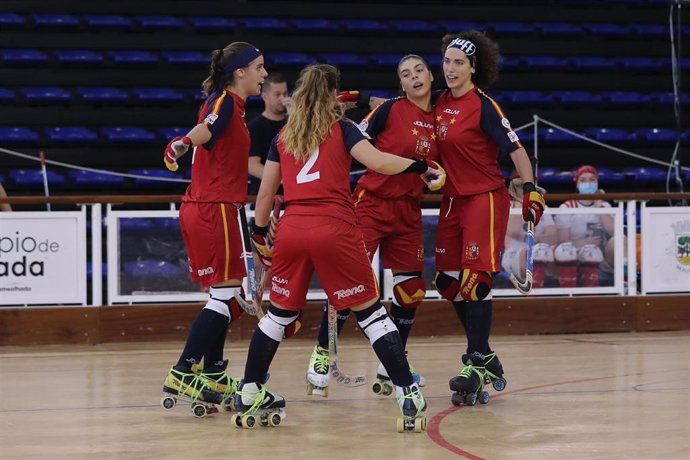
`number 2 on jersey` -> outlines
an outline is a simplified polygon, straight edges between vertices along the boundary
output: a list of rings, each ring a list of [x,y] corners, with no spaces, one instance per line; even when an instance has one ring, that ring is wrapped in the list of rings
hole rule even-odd
[[[314,181],[320,179],[320,171],[309,172],[314,165],[318,158],[320,152],[318,146],[316,150],[315,150],[299,172],[296,177],[297,184],[302,184]]]

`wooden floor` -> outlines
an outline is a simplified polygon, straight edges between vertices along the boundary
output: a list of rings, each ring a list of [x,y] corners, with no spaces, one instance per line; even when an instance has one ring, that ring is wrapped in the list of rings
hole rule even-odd
[[[352,389],[332,385],[330,398],[306,397],[304,375],[312,344],[298,339],[284,342],[273,364],[270,388],[286,397],[288,403],[285,424],[277,428],[233,429],[228,412],[199,419],[193,417],[187,405],[167,411],[160,407],[161,385],[169,366],[177,359],[182,343],[157,343],[86,346],[0,347],[0,459],[83,458],[259,459],[429,459],[464,458],[539,459],[690,458],[690,332],[675,333],[611,334],[556,336],[501,336],[492,341],[504,364],[509,387],[501,394],[491,390],[492,399],[487,406],[454,408],[449,401],[448,379],[457,372],[461,341],[456,337],[413,339],[409,347],[411,362],[428,380],[424,393],[429,402],[427,434],[396,433],[397,406],[392,398],[373,396],[369,385]],[[365,339],[349,339],[341,344],[341,368],[351,372],[365,372],[372,380],[377,363]],[[233,375],[242,373],[247,343],[229,343],[226,349]]]

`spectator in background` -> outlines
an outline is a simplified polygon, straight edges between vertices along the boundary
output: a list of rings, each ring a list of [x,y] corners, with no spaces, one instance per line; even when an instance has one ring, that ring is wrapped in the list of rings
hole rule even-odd
[[[257,194],[262,176],[267,154],[273,139],[287,122],[287,107],[290,101],[286,79],[278,73],[270,74],[265,80],[261,92],[261,97],[264,102],[265,107],[263,112],[248,123],[248,127],[251,138],[251,143],[248,166],[250,176],[248,194],[253,195]]]
[[[0,211],[3,212],[11,212],[12,210],[11,205],[8,203],[0,203]],[[7,196],[6,192],[4,188],[0,182],[0,198],[6,198]]]
[[[571,287],[578,286],[592,287],[609,284],[613,269],[614,248],[613,244],[614,224],[613,215],[603,214],[559,214],[555,218],[560,244],[556,247],[554,255],[558,270],[559,283],[561,287]],[[598,185],[598,173],[596,168],[590,165],[583,165],[574,174],[574,178],[579,194],[585,194],[605,193]],[[570,200],[560,205],[560,208],[611,208],[610,203],[602,200]]]
[[[539,226],[535,227],[534,235],[533,262],[533,287],[538,288],[543,287],[545,278],[555,275],[553,246],[558,243],[558,232],[552,214],[543,214]],[[509,218],[505,242],[505,249],[502,256],[501,265],[504,272],[513,273],[521,279],[525,271],[527,247],[525,240],[526,234],[525,224],[520,215],[511,214]],[[523,200],[523,181],[516,173],[511,176],[511,180],[508,189],[511,199],[511,208],[521,209]],[[543,196],[545,191],[540,190]]]

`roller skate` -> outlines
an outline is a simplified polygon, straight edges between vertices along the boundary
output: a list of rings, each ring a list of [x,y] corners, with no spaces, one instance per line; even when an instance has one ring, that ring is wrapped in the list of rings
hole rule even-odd
[[[491,383],[493,387],[496,391],[502,391],[506,388],[507,382],[503,377],[504,372],[500,361],[495,352],[492,351],[484,357],[485,361],[485,384]]]
[[[419,433],[426,430],[427,421],[424,414],[426,410],[427,405],[425,400],[419,389],[418,384],[414,383],[407,387],[402,387],[396,386],[396,399],[403,415],[397,418],[397,432],[401,433],[407,431],[412,431]]]
[[[240,380],[229,375],[226,371],[228,364],[228,360],[224,360],[222,366],[213,366],[204,369],[199,373],[208,380],[209,388],[221,394],[222,395],[223,405],[226,411],[230,411],[234,409],[234,396]]]
[[[329,350],[318,345],[314,349],[310,360],[308,370],[306,375],[307,383],[307,395],[319,395],[324,397],[328,397],[328,387],[330,375],[329,356]]]
[[[215,405],[223,403],[223,395],[211,389],[208,379],[202,375],[193,373],[190,369],[179,370],[172,367],[164,382],[163,389],[164,395],[161,400],[162,407],[166,409],[172,409],[176,405],[178,400],[189,402],[193,413],[196,417],[203,417],[209,414],[219,412]]]
[[[266,389],[265,385],[257,383],[247,383],[241,382],[236,392],[234,406],[238,413],[233,415],[231,421],[232,425],[237,428],[253,428],[258,424],[265,427],[268,426],[275,427],[280,425],[286,416],[284,409],[285,405],[285,401],[282,396],[272,393]]]
[[[387,396],[392,394],[394,386],[383,364],[379,363],[376,376],[377,380],[372,386],[372,390],[375,394]],[[410,365],[410,370],[412,374],[413,380],[419,387],[423,387],[427,384],[425,378],[420,374],[414,371],[413,367]]]
[[[458,374],[449,381],[450,389],[455,392],[451,397],[452,405],[459,406],[463,404],[470,406],[474,406],[478,399],[481,404],[487,404],[489,401],[489,394],[484,390],[485,374],[486,375],[484,358],[480,355],[475,353],[471,355],[463,355],[462,360],[465,364]]]

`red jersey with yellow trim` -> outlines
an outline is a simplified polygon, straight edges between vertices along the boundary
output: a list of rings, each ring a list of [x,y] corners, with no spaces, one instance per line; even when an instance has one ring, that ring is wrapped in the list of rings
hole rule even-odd
[[[245,120],[244,99],[225,89],[223,93],[214,93],[209,96],[200,109],[198,123],[205,123],[213,136],[206,144],[195,146],[192,162],[192,180],[182,201],[194,202],[245,203],[247,196],[248,159],[250,146],[250,136]]]
[[[297,162],[292,154],[286,152],[279,134],[274,140],[268,154],[267,160],[281,163],[281,173],[287,215],[329,216],[339,218],[355,226],[356,222],[354,206],[351,200],[349,175],[352,159],[349,152],[356,143],[368,138],[353,121],[341,120],[333,124],[329,133],[313,154],[305,161]]]
[[[444,195],[453,197],[474,195],[494,190],[505,185],[504,179],[498,163],[499,156],[511,153],[522,146],[517,135],[512,129],[508,120],[497,103],[481,90],[475,87],[458,98],[453,97],[450,90],[442,91],[435,103],[435,122],[441,163],[447,174],[447,181],[442,191]]]
[[[375,145],[379,150],[406,158],[438,160],[438,151],[434,126],[434,115],[433,111],[426,112],[404,97],[400,97],[386,101],[369,114],[360,124],[360,128],[367,131],[374,141]],[[407,174],[387,176],[368,169],[358,181],[358,186],[370,193],[381,198],[395,198],[406,197],[421,200],[425,190],[425,184],[417,175]]]

